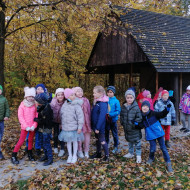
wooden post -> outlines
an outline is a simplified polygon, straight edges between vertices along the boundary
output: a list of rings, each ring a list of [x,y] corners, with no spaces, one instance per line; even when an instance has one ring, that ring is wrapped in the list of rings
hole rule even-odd
[[[179,94],[179,75],[177,72],[174,77],[174,97],[176,101],[175,102],[176,117],[176,122],[178,125],[179,119],[179,103],[180,99]]]
[[[180,100],[182,96],[182,86],[183,88],[182,84],[183,86],[182,79],[182,73],[180,73]]]
[[[114,71],[110,71],[112,72],[109,72],[109,85],[113,85],[114,87],[115,81],[115,75]]]
[[[130,67],[130,87],[134,86],[133,85],[133,66],[131,62]]]
[[[158,76],[158,72],[156,70],[156,92],[158,92],[158,79],[159,81]]]

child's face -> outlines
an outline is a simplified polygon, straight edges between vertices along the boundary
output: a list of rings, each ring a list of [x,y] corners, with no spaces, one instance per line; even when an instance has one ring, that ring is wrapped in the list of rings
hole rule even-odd
[[[76,93],[76,97],[81,98],[83,97],[83,91],[80,89],[78,89]]]
[[[27,96],[25,99],[29,102],[33,102],[34,101],[34,97],[32,96]]]
[[[127,104],[132,104],[134,100],[134,97],[132,95],[128,95],[127,94],[126,99]]]
[[[185,91],[188,93],[186,94],[190,94],[190,90]]]
[[[108,97],[114,97],[114,95],[113,91],[109,90],[107,92]]]
[[[0,88],[0,96],[2,94],[2,90]]]
[[[142,111],[143,113],[147,113],[149,111],[149,107],[145,105],[143,106],[142,107]]]
[[[36,93],[39,94],[44,93],[44,91],[42,87],[38,87],[36,90]]]
[[[163,100],[166,101],[168,100],[169,96],[169,94],[164,94],[162,97]]]
[[[74,93],[72,94],[67,98],[70,99],[71,101],[75,100],[76,97]]]
[[[60,93],[57,93],[56,97],[58,101],[59,102],[63,102],[64,98],[64,93],[62,92],[58,92]]]
[[[103,96],[103,94],[99,92],[95,89],[94,88],[93,93],[94,99],[97,99]]]
[[[151,98],[151,94],[149,94],[148,93],[147,98]]]

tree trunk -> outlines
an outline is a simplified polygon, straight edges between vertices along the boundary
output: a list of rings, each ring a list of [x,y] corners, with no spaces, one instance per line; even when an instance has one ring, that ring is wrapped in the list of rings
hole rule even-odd
[[[5,37],[4,39],[5,35],[5,15],[3,11],[0,11],[0,86],[1,84],[4,88],[4,80],[5,82],[4,75],[4,58],[5,42]]]

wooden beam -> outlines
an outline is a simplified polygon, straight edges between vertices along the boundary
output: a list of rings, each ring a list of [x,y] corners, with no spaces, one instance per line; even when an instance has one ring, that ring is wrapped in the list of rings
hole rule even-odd
[[[158,76],[158,72],[156,72],[156,92],[158,92],[158,79],[159,81]]]

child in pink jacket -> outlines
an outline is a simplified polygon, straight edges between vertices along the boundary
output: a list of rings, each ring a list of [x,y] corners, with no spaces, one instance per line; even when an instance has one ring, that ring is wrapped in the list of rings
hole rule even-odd
[[[91,110],[89,100],[85,97],[83,97],[83,89],[79,87],[78,87],[73,88],[73,89],[75,93],[76,97],[83,100],[82,108],[84,115],[84,124],[82,130],[82,131],[84,135],[84,153],[83,155],[82,145],[82,141],[79,141],[78,144],[78,157],[80,158],[84,158],[84,155],[87,158],[89,158],[89,153],[88,155],[89,149],[90,140],[91,130]]]
[[[34,161],[35,160],[32,154],[33,142],[34,135],[35,133],[34,131],[37,126],[37,122],[34,122],[34,118],[38,117],[37,116],[37,111],[34,98],[36,94],[36,92],[35,88],[33,88],[25,87],[24,90],[25,94],[24,99],[21,103],[18,109],[18,117],[21,127],[21,132],[19,140],[16,145],[13,151],[12,155],[11,160],[13,164],[19,164],[19,162],[17,158],[17,153],[24,142],[26,138],[28,132],[29,132],[28,145],[28,157],[30,161]]]
[[[149,90],[144,90],[142,94],[144,97],[143,102],[146,101],[148,101],[150,104],[150,109],[153,110],[154,110],[153,104],[153,100],[151,98],[151,94]]]

